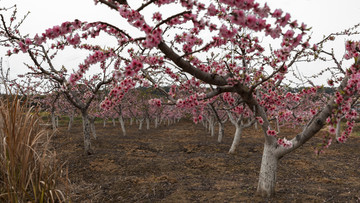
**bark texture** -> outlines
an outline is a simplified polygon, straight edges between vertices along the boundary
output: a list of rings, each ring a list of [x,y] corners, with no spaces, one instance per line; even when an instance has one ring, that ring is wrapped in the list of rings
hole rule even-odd
[[[93,153],[91,147],[91,141],[90,136],[91,130],[89,118],[88,113],[85,111],[80,112],[82,113],[83,130],[84,138],[84,150],[85,154],[89,155]]]
[[[278,163],[278,157],[274,154],[275,152],[275,148],[270,145],[266,143],[265,142],[264,148],[261,165],[259,176],[259,180],[257,189],[257,193],[262,196],[265,197],[270,197],[274,196],[275,192],[276,179],[276,175]]]
[[[121,115],[119,118],[120,125],[122,130],[123,136],[126,136],[126,130],[123,117]]]

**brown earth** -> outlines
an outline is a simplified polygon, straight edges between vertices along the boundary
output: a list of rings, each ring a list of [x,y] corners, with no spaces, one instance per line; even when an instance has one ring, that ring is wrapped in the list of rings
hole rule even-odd
[[[109,123],[105,128],[100,123],[96,125],[98,139],[92,141],[94,155],[83,155],[82,125],[77,123],[69,133],[65,126],[60,128],[52,140],[60,161],[65,163],[64,167],[68,172],[70,183],[68,187],[72,202],[244,202],[360,202],[360,136],[353,136],[344,144],[332,144],[326,152],[318,156],[314,153],[315,147],[322,142],[321,133],[297,150],[281,159],[278,170],[278,178],[275,198],[265,199],[255,195],[260,166],[263,144],[263,138],[261,132],[253,128],[245,130],[239,147],[235,156],[227,153],[231,144],[234,128],[229,122],[226,127],[224,142],[220,144],[216,142],[216,137],[210,137],[201,124],[196,125],[189,121],[180,121],[180,123],[148,130],[137,130],[135,125],[131,126],[127,125],[128,136],[122,136],[119,125],[115,126]],[[294,134],[294,130],[286,129],[279,135]]]

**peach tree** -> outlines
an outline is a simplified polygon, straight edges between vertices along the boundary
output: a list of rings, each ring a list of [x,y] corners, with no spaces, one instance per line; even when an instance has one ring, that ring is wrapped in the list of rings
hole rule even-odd
[[[313,46],[309,44],[309,27],[292,19],[290,14],[279,9],[271,10],[267,4],[261,5],[253,0],[221,0],[217,1],[153,0],[135,1],[95,0],[95,4],[103,4],[118,15],[119,19],[128,22],[116,25],[106,22],[84,22],[76,20],[52,27],[37,35],[30,37],[21,34],[11,17],[7,22],[1,14],[0,42],[9,48],[8,55],[23,52],[31,58],[33,65],[27,65],[31,73],[43,75],[59,84],[59,88],[75,106],[79,108],[83,115],[85,135],[88,123],[86,121],[89,102],[104,84],[112,86],[109,95],[103,102],[103,108],[111,108],[132,88],[143,85],[146,80],[161,82],[166,81],[184,90],[188,90],[188,96],[181,98],[175,94],[169,95],[169,100],[175,102],[180,108],[204,105],[225,93],[231,93],[240,97],[242,102],[252,113],[261,126],[264,137],[264,147],[258,183],[257,192],[263,196],[271,196],[275,194],[276,174],[279,160],[304,144],[327,124],[335,126],[338,113],[353,118],[357,114],[347,107],[357,93],[360,87],[360,62],[357,58],[360,51],[359,43],[350,41],[346,43],[346,59],[356,58],[355,63],[349,67],[345,67],[333,57],[329,57],[338,66],[330,72],[335,73],[329,84],[338,86],[336,92],[326,98],[323,105],[311,109],[315,111],[300,133],[280,138],[270,124],[269,118],[276,105],[288,102],[283,92],[276,90],[283,88],[291,68],[299,61],[309,61],[322,55],[333,56],[331,52],[324,51],[323,44],[335,36],[331,35]],[[56,53],[65,51],[69,48],[91,52],[70,74],[60,67],[56,67],[50,62]],[[117,44],[109,44],[104,47],[88,44],[89,38],[103,38],[103,34],[116,39]],[[338,140],[342,142],[349,138],[354,122],[348,122],[348,127]],[[89,87],[87,100],[82,98],[82,94],[74,94],[79,87]],[[86,79],[95,65],[100,67],[102,73]],[[355,34],[354,30],[348,30],[338,35]],[[85,141],[85,150],[89,150],[90,144]],[[203,89],[201,92],[193,91],[194,87]],[[201,114],[202,106],[198,110],[192,113]],[[271,46],[267,46],[266,41],[271,41]]]

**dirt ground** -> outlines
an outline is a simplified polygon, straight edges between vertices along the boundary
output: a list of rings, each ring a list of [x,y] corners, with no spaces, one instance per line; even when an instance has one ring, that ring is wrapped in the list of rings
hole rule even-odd
[[[176,124],[139,131],[135,125],[131,126],[127,123],[128,136],[121,136],[119,124],[115,127],[110,123],[104,128],[102,122],[96,125],[98,139],[92,141],[94,155],[84,155],[83,150],[82,127],[80,123],[76,124],[69,133],[64,124],[53,138],[54,147],[68,174],[70,181],[69,191],[72,202],[205,202],[360,202],[360,136],[353,136],[344,144],[333,143],[325,153],[318,156],[314,153],[315,147],[322,142],[321,134],[311,140],[299,149],[280,160],[278,171],[278,178],[275,197],[270,199],[264,199],[255,195],[260,166],[263,144],[263,138],[260,131],[253,128],[245,130],[239,147],[235,156],[227,153],[229,149],[235,129],[229,122],[226,127],[224,142],[219,144],[216,137],[211,137],[202,125],[183,120]],[[283,130],[279,135],[284,135],[293,130]]]

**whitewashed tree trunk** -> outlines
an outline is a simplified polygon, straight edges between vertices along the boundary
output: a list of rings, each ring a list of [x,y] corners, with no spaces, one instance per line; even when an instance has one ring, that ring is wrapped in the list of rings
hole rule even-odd
[[[134,125],[133,124],[133,118],[130,118],[130,126]]]
[[[275,194],[276,176],[277,169],[278,163],[278,158],[274,153],[276,148],[272,146],[266,143],[265,142],[264,148],[261,165],[258,184],[257,191],[261,196],[266,197],[270,197],[274,195]]]
[[[230,154],[234,154],[237,147],[239,145],[242,131],[242,126],[237,123],[235,124],[234,124],[236,128],[236,129],[233,140],[231,147],[229,151]]]
[[[139,130],[142,130],[142,127],[144,119],[139,119],[141,120],[137,120],[135,121],[139,122]]]
[[[215,132],[214,127],[215,129],[214,124],[213,122],[210,127],[211,137],[214,137],[215,136]]]
[[[68,131],[72,130],[71,129],[74,118],[74,117],[73,113],[71,116],[70,114],[68,126]]]
[[[106,127],[106,119],[104,117],[103,122],[103,127]]]
[[[221,122],[219,122],[219,130],[218,139],[218,143],[221,143],[223,139],[224,135],[224,124]]]
[[[123,117],[121,115],[119,118],[120,125],[122,130],[123,136],[126,136],[126,131]]]
[[[116,126],[116,122],[114,118],[112,118],[113,127],[114,126]]]
[[[214,118],[211,116],[209,120],[209,129],[211,137],[214,137],[215,136],[214,129],[215,121],[214,123]]]
[[[168,117],[167,122],[168,127],[170,124],[170,119]]]
[[[275,121],[276,120],[277,133],[280,133],[279,121],[277,117],[276,117]]]
[[[150,128],[150,119],[148,118],[146,118],[146,129],[149,130]]]
[[[158,129],[158,116],[156,116],[155,119],[155,125],[154,123],[156,129],[157,127]]]
[[[243,124],[242,117],[242,115],[240,115],[235,121],[235,119],[230,112],[228,112],[228,116],[232,124],[235,125],[236,129],[232,144],[231,149],[230,147],[229,153],[231,154],[235,153],[235,151],[237,147],[239,144],[241,136],[242,130],[245,128],[247,128],[254,124],[256,120],[255,118],[249,119],[247,124]]]
[[[93,118],[89,118],[91,131],[92,135],[94,139],[97,139],[96,131],[95,126],[94,122],[95,124],[95,117]]]
[[[206,128],[204,129],[207,129],[207,122],[204,118],[202,121],[202,125]]]
[[[85,111],[85,110],[81,112],[82,114],[83,129],[84,137],[84,148],[85,154],[92,154],[91,144],[90,135],[91,129],[90,125],[89,118],[87,111]]]
[[[56,123],[56,116],[54,112],[52,110],[51,115],[51,119],[52,129],[55,130],[57,128]]]

